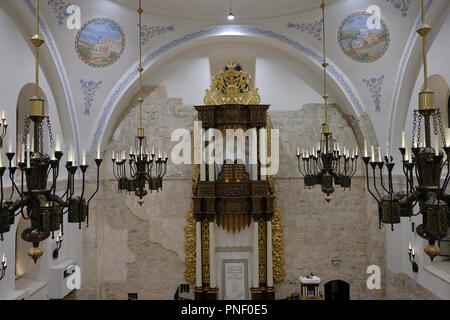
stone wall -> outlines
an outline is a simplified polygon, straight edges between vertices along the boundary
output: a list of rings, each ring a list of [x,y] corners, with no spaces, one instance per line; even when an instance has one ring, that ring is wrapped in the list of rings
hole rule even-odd
[[[305,191],[302,180],[297,171],[296,149],[298,145],[308,148],[317,145],[323,119],[323,105],[306,105],[297,111],[282,111],[270,112],[274,128],[280,129],[280,171],[275,180],[276,195],[282,212],[285,229],[285,261],[286,281],[277,285],[277,299],[282,299],[298,290],[298,277],[312,272],[323,279],[323,284],[330,280],[344,280],[351,284],[351,299],[385,298],[386,293],[385,287],[386,243],[384,230],[379,230],[375,203],[367,194],[364,181],[359,171],[353,180],[351,190],[336,189],[331,202],[327,203],[319,188]],[[190,208],[192,169],[190,165],[175,166],[169,163],[169,173],[164,182],[164,192],[147,196],[143,207],[138,207],[136,196],[117,193],[117,186],[112,177],[111,161],[106,161],[103,167],[101,189],[93,204],[90,227],[84,231],[84,259],[82,289],[77,294],[77,299],[127,299],[127,292],[139,292],[139,299],[172,299],[177,286],[184,281],[184,238],[185,214]],[[167,98],[164,87],[145,87],[147,97],[144,104],[144,124],[150,147],[162,146],[169,152],[174,143],[169,140],[173,129],[180,128],[193,129],[194,107],[183,105],[180,99]],[[372,143],[376,138],[369,122],[350,120],[356,127],[349,127],[349,120],[343,117],[337,106],[330,106],[329,115],[330,128],[341,145],[354,149],[364,137]],[[111,150],[127,150],[134,141],[138,124],[138,109],[134,101],[124,114],[108,146],[105,158],[109,159]],[[369,291],[366,286],[366,268],[372,264],[379,265],[383,271],[382,278],[382,290]],[[342,263],[338,267],[331,263],[332,258],[342,259]]]

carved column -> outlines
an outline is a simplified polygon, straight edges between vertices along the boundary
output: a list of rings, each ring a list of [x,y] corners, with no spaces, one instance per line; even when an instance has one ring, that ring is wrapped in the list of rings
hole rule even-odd
[[[273,265],[272,242],[272,220],[271,222],[272,215],[271,215],[267,217],[267,233],[266,237],[267,255],[266,253],[267,260],[266,264],[267,270],[267,288],[266,292],[267,296],[266,295],[267,300],[274,300],[275,298],[274,282],[273,275]]]
[[[252,300],[258,300],[260,296],[261,292],[261,291],[259,287],[259,244],[258,229],[259,231],[258,215],[253,215],[253,264],[252,272],[253,276],[251,292],[252,294]]]
[[[212,215],[208,215],[209,226],[210,242],[210,254],[209,258],[210,270],[210,284],[207,296],[207,300],[216,300],[218,299],[217,276],[216,265],[215,242],[215,215],[211,214]]]

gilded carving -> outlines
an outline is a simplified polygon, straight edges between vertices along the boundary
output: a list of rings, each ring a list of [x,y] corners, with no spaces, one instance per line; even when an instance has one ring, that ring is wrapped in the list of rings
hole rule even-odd
[[[258,252],[259,264],[259,281],[261,284],[266,283],[266,272],[267,252],[266,245],[267,229],[267,225],[265,219],[261,218],[260,218],[258,222],[258,248],[259,254]]]
[[[202,222],[202,256],[207,258],[202,259],[203,269],[203,283],[205,284],[210,283],[210,266],[209,262],[210,250],[209,244],[210,245],[209,221],[205,218]]]
[[[226,65],[224,71],[217,74],[213,77],[213,83],[210,89],[206,91],[206,95],[204,99],[205,105],[215,105],[238,104],[242,104],[246,105],[253,104],[259,104],[261,100],[257,89],[252,87],[251,80],[251,76],[247,73],[242,71],[240,66],[236,63],[231,62]]]
[[[276,200],[275,203],[275,210],[274,214],[272,218],[272,235],[273,257],[273,267],[274,281],[278,283],[284,281],[286,276],[284,268],[284,251],[285,247],[284,242],[284,228],[281,221],[282,219],[282,212],[278,209]]]
[[[185,276],[185,280],[189,283],[195,283],[196,275],[196,221],[193,214],[193,202],[191,202],[191,206],[190,210],[186,214],[187,224],[184,229],[185,237],[184,252],[185,250],[185,264],[186,268],[184,276]]]

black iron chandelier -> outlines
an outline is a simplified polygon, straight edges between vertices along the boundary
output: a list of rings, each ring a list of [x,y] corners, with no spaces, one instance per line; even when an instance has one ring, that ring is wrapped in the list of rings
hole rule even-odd
[[[297,151],[298,167],[301,175],[304,176],[304,184],[307,189],[312,188],[316,185],[320,185],[322,192],[326,194],[325,200],[329,202],[333,198],[329,195],[335,191],[334,185],[340,186],[346,189],[351,187],[351,179],[355,174],[357,169],[358,149],[351,151],[345,147],[341,150],[339,143],[334,140],[329,128],[327,106],[328,97],[327,90],[327,73],[326,69],[328,65],[326,58],[325,33],[325,8],[326,6],[323,0],[321,6],[322,11],[323,37],[323,62],[322,66],[324,70],[324,94],[325,122],[322,126],[321,138],[316,148],[301,151],[298,146]]]
[[[0,179],[1,195],[0,226],[1,240],[3,241],[3,234],[10,231],[10,227],[14,222],[16,216],[21,215],[25,220],[29,220],[31,224],[30,228],[25,229],[21,235],[22,239],[32,243],[33,247],[29,250],[28,255],[36,262],[43,254],[43,249],[39,247],[39,243],[51,236],[54,240],[54,232],[60,230],[60,240],[63,234],[63,215],[68,214],[68,223],[78,223],[80,230],[82,222],[88,222],[89,216],[89,204],[99,189],[99,169],[102,162],[99,149],[95,161],[97,169],[97,186],[95,191],[87,201],[85,197],[85,175],[88,168],[84,153],[82,165],[77,166],[74,151],[70,149],[66,168],[68,176],[67,181],[67,188],[62,196],[56,195],[56,188],[60,164],[63,154],[61,150],[61,143],[59,135],[54,143],[49,117],[45,115],[44,110],[45,101],[39,95],[39,50],[45,41],[39,36],[39,0],[36,0],[36,34],[30,39],[35,49],[36,61],[36,71],[35,96],[30,99],[30,113],[26,119],[22,148],[22,152],[17,155],[17,159],[13,160],[16,154],[12,152],[12,143],[10,138],[9,150],[6,154],[8,161],[8,169],[0,163]],[[43,122],[46,118],[51,148],[51,156],[44,153],[44,147]],[[3,177],[7,170],[12,185],[9,200],[4,196]],[[79,168],[82,176],[81,195],[75,195],[75,176]],[[21,183],[17,185],[15,179],[17,171],[21,177]],[[33,125],[33,133],[30,137],[31,121]],[[52,182],[48,189],[48,180]],[[5,121],[3,116],[3,125]]]
[[[129,155],[127,160],[126,151],[116,154],[112,152],[113,174],[118,182],[118,188],[119,192],[125,191],[129,193],[134,192],[138,199],[139,206],[144,203],[143,198],[148,194],[147,185],[150,192],[154,191],[158,192],[162,190],[162,186],[163,178],[167,172],[167,168],[168,156],[166,152],[162,153],[159,151],[157,156],[154,147],[150,154],[147,145],[147,139],[145,135],[142,120],[142,106],[144,99],[142,96],[142,74],[144,70],[142,66],[142,42],[140,41],[142,32],[142,15],[143,11],[141,7],[141,0],[139,0],[139,7],[138,11],[139,15],[139,67],[140,95],[138,100],[140,111],[140,125],[137,131],[137,135],[135,141],[135,148],[131,147]]]
[[[392,174],[394,166],[393,157],[387,154],[382,162],[380,155],[378,161],[366,155],[362,158],[366,166],[367,186],[368,190],[378,203],[380,227],[384,224],[391,224],[391,229],[394,230],[393,225],[400,223],[400,217],[409,217],[422,215],[423,221],[415,230],[418,235],[429,241],[424,250],[431,260],[441,252],[436,242],[446,237],[448,231],[450,195],[445,192],[450,180],[450,133],[447,128],[446,138],[441,124],[440,111],[434,106],[434,92],[428,88],[426,38],[431,29],[425,20],[425,11],[424,0],[422,0],[422,24],[417,31],[423,40],[424,88],[419,94],[419,110],[414,110],[413,129],[413,135],[411,147],[406,146],[404,131],[402,135],[402,146],[400,150],[402,157],[402,168],[406,183],[406,190],[396,193],[393,187]],[[384,168],[387,168],[388,180],[385,185],[383,179]],[[369,170],[373,178],[372,188],[369,182]],[[443,168],[447,167],[447,173],[444,179],[442,176]],[[439,147],[439,135],[443,144],[443,151]],[[422,127],[424,127],[423,142],[419,145],[422,133]],[[432,143],[432,128],[434,135],[434,147]],[[413,213],[415,208],[418,208],[417,213]],[[375,177],[379,175],[378,181]]]

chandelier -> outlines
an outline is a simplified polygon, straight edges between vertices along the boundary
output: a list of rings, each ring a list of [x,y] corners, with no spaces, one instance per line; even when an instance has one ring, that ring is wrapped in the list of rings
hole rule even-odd
[[[99,189],[99,169],[102,162],[100,154],[100,146],[98,146],[97,157],[95,161],[97,169],[97,186],[95,191],[87,201],[85,197],[85,175],[88,168],[86,164],[86,155],[84,151],[82,165],[77,166],[75,151],[70,148],[66,165],[67,175],[67,187],[62,197],[56,194],[57,180],[59,176],[59,169],[62,156],[60,136],[56,136],[56,145],[54,142],[49,117],[45,115],[44,110],[45,101],[39,95],[39,48],[46,42],[39,36],[39,0],[36,0],[35,27],[36,32],[30,40],[35,48],[36,62],[36,71],[35,96],[30,99],[30,112],[25,121],[25,126],[21,151],[14,161],[15,154],[12,150],[12,138],[9,139],[9,149],[6,154],[9,168],[4,167],[0,158],[0,177],[1,195],[0,226],[1,240],[3,241],[3,233],[10,231],[10,227],[14,222],[16,216],[20,215],[26,220],[30,221],[31,226],[22,232],[22,239],[33,244],[28,254],[35,262],[43,255],[44,250],[38,244],[50,236],[54,239],[54,232],[60,230],[59,240],[63,238],[63,215],[68,214],[68,223],[78,223],[80,230],[82,222],[88,221],[89,213],[89,204]],[[51,147],[51,156],[44,153],[43,122],[46,119]],[[8,168],[12,189],[9,199],[4,197],[3,176]],[[82,178],[81,195],[75,195],[75,176],[79,168],[81,172]],[[20,185],[16,184],[15,176],[18,171],[21,178]],[[4,115],[2,121],[5,132],[7,127]],[[33,125],[33,133],[30,137],[31,121]],[[50,189],[48,186],[49,179],[51,183]],[[13,199],[15,192],[17,196]]]
[[[135,146],[130,148],[128,160],[125,151],[121,153],[116,154],[112,151],[113,174],[118,182],[118,188],[119,192],[125,191],[129,193],[134,192],[138,198],[138,202],[141,207],[144,202],[143,198],[148,194],[147,185],[150,192],[154,191],[158,192],[162,190],[162,182],[163,178],[167,172],[167,167],[168,157],[167,152],[155,154],[155,149],[153,148],[150,154],[147,145],[147,139],[145,135],[142,120],[142,106],[144,99],[142,96],[142,74],[144,70],[142,66],[142,42],[140,41],[142,33],[142,15],[143,11],[141,7],[141,0],[139,0],[139,7],[138,11],[139,15],[139,81],[140,85],[138,101],[140,110],[140,125],[137,130],[137,135],[135,139]]]
[[[419,110],[414,110],[413,121],[413,134],[411,147],[405,145],[405,133],[402,131],[402,146],[400,150],[402,157],[402,168],[406,183],[406,190],[396,193],[393,187],[392,174],[394,166],[394,158],[387,153],[382,162],[380,149],[378,158],[376,162],[372,146],[372,157],[368,157],[366,150],[363,159],[366,166],[366,177],[368,190],[378,203],[380,227],[382,223],[391,225],[391,229],[394,230],[393,225],[400,223],[400,217],[409,217],[422,215],[423,221],[415,230],[417,234],[428,242],[424,250],[431,260],[441,252],[436,242],[446,237],[448,230],[449,213],[448,206],[448,196],[445,192],[450,180],[450,131],[444,136],[439,110],[434,106],[434,92],[428,88],[426,38],[431,29],[425,20],[425,11],[424,0],[422,0],[422,24],[417,31],[422,38],[423,42],[424,88],[419,94]],[[387,168],[388,180],[386,185],[383,180],[384,168]],[[369,170],[373,178],[373,185],[371,190],[369,180]],[[448,172],[442,181],[442,173],[445,166]],[[424,127],[423,142],[419,143],[422,133],[420,128]],[[439,134],[443,144],[443,151],[439,147]],[[434,135],[434,147],[432,143],[432,128]],[[378,173],[379,181],[375,180]],[[413,212],[418,207],[417,213]]]
[[[313,188],[316,185],[320,185],[322,192],[326,194],[325,200],[329,202],[333,199],[329,196],[335,191],[334,185],[340,186],[346,189],[351,187],[351,179],[356,172],[357,168],[358,150],[357,148],[351,152],[348,148],[344,147],[342,151],[339,143],[334,140],[329,128],[328,119],[327,103],[328,99],[327,88],[327,73],[326,69],[328,65],[326,58],[325,33],[325,7],[326,7],[323,0],[321,6],[322,11],[323,37],[323,62],[322,66],[324,71],[324,93],[323,97],[324,101],[325,118],[325,122],[322,126],[322,131],[320,140],[317,144],[317,148],[313,147],[301,151],[298,146],[297,151],[298,167],[301,175],[304,176],[304,184],[307,189]]]

